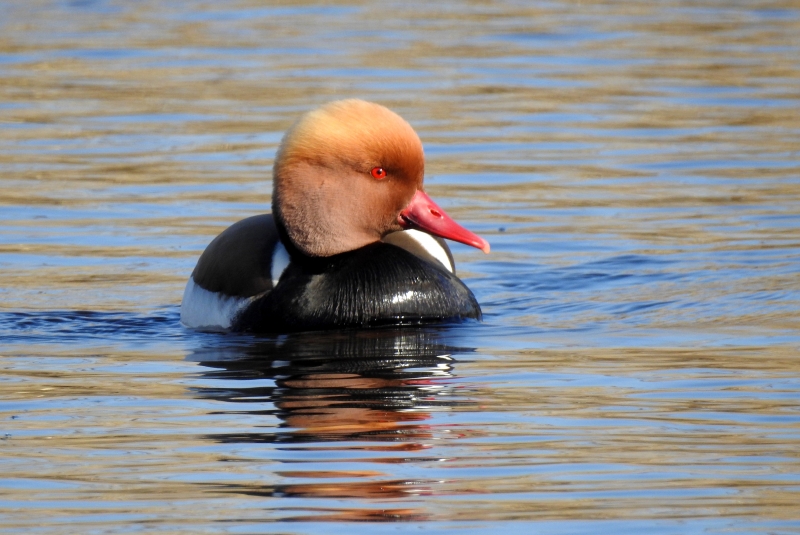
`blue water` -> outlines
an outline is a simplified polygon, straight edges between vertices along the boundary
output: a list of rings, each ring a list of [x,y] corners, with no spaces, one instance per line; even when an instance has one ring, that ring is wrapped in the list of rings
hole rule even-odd
[[[363,532],[651,533],[800,533],[800,159],[800,10],[793,2],[700,3],[439,2],[266,6],[248,2],[7,2],[0,7],[0,411],[0,532],[328,533],[340,529]],[[458,272],[483,306],[484,321],[416,328],[359,330],[260,337],[194,332],[178,323],[182,288],[204,246],[232,222],[270,209],[272,158],[283,133],[298,115],[322,102],[350,96],[374,100],[395,109],[417,129],[426,149],[426,189],[455,219],[492,242],[492,255],[454,243]]]

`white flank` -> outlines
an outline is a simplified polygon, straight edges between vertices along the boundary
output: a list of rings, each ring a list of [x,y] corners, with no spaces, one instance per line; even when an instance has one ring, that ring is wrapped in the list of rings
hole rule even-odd
[[[291,259],[287,251],[281,242],[278,242],[273,252],[271,266],[271,275],[273,288],[277,285],[281,275],[289,265]]]
[[[424,250],[438,261],[447,269],[452,273],[454,272],[454,267],[451,263],[446,251],[441,246],[430,234],[412,229],[408,230],[402,231],[405,235],[418,243]]]
[[[181,306],[181,321],[186,327],[208,330],[229,330],[237,313],[261,295],[252,296],[245,298],[226,295],[206,290],[195,283],[191,276],[185,289]]]

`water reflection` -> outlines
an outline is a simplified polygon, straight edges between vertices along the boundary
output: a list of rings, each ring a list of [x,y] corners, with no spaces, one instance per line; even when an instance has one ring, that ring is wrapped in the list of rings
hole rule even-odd
[[[269,443],[286,445],[279,448],[318,452],[312,456],[331,462],[333,451],[360,451],[367,455],[390,455],[370,459],[370,463],[402,463],[411,460],[402,452],[419,452],[429,449],[435,437],[429,421],[432,413],[472,403],[455,392],[452,354],[471,351],[447,342],[443,331],[393,328],[380,330],[306,333],[266,339],[236,340],[232,343],[195,350],[190,358],[208,368],[201,376],[210,382],[194,389],[197,397],[238,404],[227,413],[278,419],[279,425],[247,433],[224,433],[208,435],[207,439],[224,443]],[[325,470],[280,470],[275,473],[289,483],[263,486],[227,484],[225,490],[251,495],[314,498],[398,498],[431,493],[436,481],[389,479],[379,470],[335,470],[336,463],[326,463]],[[392,510],[350,509],[336,511],[328,520],[380,519],[397,520],[401,518],[419,520],[423,512],[413,509]]]

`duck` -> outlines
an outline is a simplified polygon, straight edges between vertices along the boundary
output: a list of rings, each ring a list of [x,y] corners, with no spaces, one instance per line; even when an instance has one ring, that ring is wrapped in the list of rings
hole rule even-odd
[[[408,122],[383,105],[357,99],[333,101],[303,114],[283,136],[273,163],[272,212],[245,218],[224,230],[204,249],[185,287],[179,317],[186,327],[208,331],[276,333],[390,325],[413,325],[483,319],[481,309],[473,293],[456,275],[454,258],[445,238],[489,252],[490,243],[458,224],[428,196],[423,187],[425,161],[422,141]]]

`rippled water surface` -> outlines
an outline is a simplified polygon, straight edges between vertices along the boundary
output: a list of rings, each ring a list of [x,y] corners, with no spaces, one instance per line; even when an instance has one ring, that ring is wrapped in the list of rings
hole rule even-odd
[[[188,533],[465,531],[575,533],[800,532],[800,5],[793,1],[533,2],[142,2],[8,0],[0,5],[0,529],[9,533],[184,532]],[[492,255],[453,245],[461,275],[482,303],[486,321],[452,326],[306,334],[260,338],[191,332],[178,324],[182,287],[205,244],[231,222],[269,210],[271,162],[282,133],[300,113],[331,99],[369,98],[395,109],[417,129],[427,148],[426,189],[457,219],[491,241]]]

